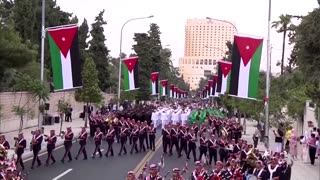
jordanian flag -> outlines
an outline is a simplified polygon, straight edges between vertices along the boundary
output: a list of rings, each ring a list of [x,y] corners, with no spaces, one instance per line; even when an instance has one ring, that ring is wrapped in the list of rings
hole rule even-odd
[[[210,96],[210,89],[209,85],[207,85],[205,86],[206,92],[206,97],[204,98],[209,98]]]
[[[174,85],[172,84],[170,84],[170,98],[174,98]]]
[[[214,91],[214,97],[218,97],[217,89],[218,81],[218,75],[213,75]]]
[[[48,36],[50,48],[51,60],[53,76],[54,89],[55,91],[59,90],[63,90],[76,88],[82,86],[81,72],[79,52],[78,33],[78,26],[69,26],[71,27],[53,28],[48,31]]]
[[[232,65],[231,62],[223,61],[219,61],[218,64],[218,79],[217,88],[216,92],[223,95],[229,91],[230,79],[230,74]]]
[[[160,83],[161,84],[160,91],[161,96],[167,96],[167,84],[168,80],[161,80]]]
[[[159,82],[159,77],[158,79],[159,73],[160,72],[154,72],[152,73],[151,74],[150,87],[151,95],[156,95],[158,94],[159,86],[158,88]]]
[[[229,94],[235,96],[246,98],[256,99],[258,95],[258,89],[259,73],[261,57],[263,40],[262,38],[257,39],[249,37],[234,36],[234,42],[232,54],[232,63],[230,85]]]
[[[212,96],[214,95],[214,84],[213,80],[208,80],[209,90],[210,88],[209,95]]]
[[[122,68],[123,66],[124,84],[124,89],[125,91],[129,91],[138,89],[138,57],[131,57],[129,58],[121,60],[123,61]]]
[[[174,92],[173,90],[174,94],[173,98],[174,96],[174,98],[178,98],[178,94],[177,90],[178,92],[178,87],[174,87]]]

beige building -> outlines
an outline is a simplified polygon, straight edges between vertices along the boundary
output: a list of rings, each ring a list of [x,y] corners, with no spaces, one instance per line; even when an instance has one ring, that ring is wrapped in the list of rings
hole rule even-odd
[[[184,57],[179,59],[179,68],[180,72],[183,76],[185,81],[189,83],[191,90],[197,90],[200,79],[204,77],[205,74],[212,74],[216,73],[216,69],[217,61],[221,60],[224,56],[226,51],[227,51],[226,42],[233,40],[233,36],[237,30],[234,24],[230,22],[222,20],[208,19],[188,19],[185,28],[185,38]]]

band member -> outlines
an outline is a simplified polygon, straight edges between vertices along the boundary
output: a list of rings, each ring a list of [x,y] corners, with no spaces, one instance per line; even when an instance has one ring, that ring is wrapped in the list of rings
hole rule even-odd
[[[219,161],[216,162],[216,166],[215,168],[210,175],[210,180],[220,180],[224,178],[226,170],[225,172],[224,168],[223,170],[224,166],[223,162]]]
[[[64,136],[65,141],[64,139],[64,141],[65,153],[61,161],[63,164],[66,157],[67,155],[69,159],[69,162],[73,161],[72,160],[71,151],[70,153],[72,146],[72,142],[74,135],[71,129],[71,127],[69,127],[68,126],[67,131]]]
[[[146,149],[144,142],[146,135],[146,130],[147,130],[146,126],[142,125],[142,127],[140,127],[139,138],[139,143],[140,147],[139,150],[141,153],[142,149],[145,153]]]
[[[53,150],[55,149],[55,145],[57,140],[57,138],[55,134],[55,130],[50,130],[50,136],[46,136],[45,140],[47,143],[47,148],[48,156],[46,162],[46,166],[48,166],[50,159],[52,160],[52,164],[54,164],[56,161],[53,155]]]
[[[95,158],[96,152],[98,152],[100,156],[100,158],[102,157],[102,153],[100,148],[102,140],[103,134],[100,129],[101,128],[97,127],[96,130],[94,137],[95,145],[95,149],[93,153],[92,158]]]
[[[276,157],[272,157],[271,164],[269,164],[267,168],[269,177],[267,178],[270,179],[275,180],[279,180],[279,178],[281,174],[281,170],[278,164],[278,161]]]
[[[135,173],[136,172],[130,171],[129,171],[127,175],[127,176],[126,180],[136,180]]]
[[[107,137],[108,148],[106,153],[105,156],[108,157],[110,151],[111,156],[114,156],[113,146],[115,135],[115,131],[113,126],[111,124],[110,127],[107,132],[106,139]]]
[[[187,159],[190,159],[190,153],[192,150],[193,157],[195,162],[196,160],[197,162],[196,157],[196,137],[194,132],[195,131],[191,129],[189,134],[188,135],[188,150]]]
[[[146,121],[143,123],[145,128],[146,128],[144,132],[144,141],[145,139],[147,149],[151,148],[150,149],[152,148],[148,146],[151,144],[148,142],[150,141],[148,136],[149,134],[149,129],[150,131],[147,121]]]
[[[205,179],[208,178],[207,172],[205,170],[202,165],[200,161],[196,161],[195,164],[196,168],[195,166],[195,169],[192,173],[192,175],[190,179],[193,180]]]
[[[262,180],[266,180],[270,179],[268,177],[268,173],[265,169],[262,161],[257,161],[256,163],[256,167],[253,171],[253,175],[257,177],[257,179]]]
[[[168,127],[169,126],[165,125],[162,131],[163,143],[163,153],[167,153],[167,148],[171,147],[170,146],[170,137],[171,139],[170,134],[169,130],[168,132]]]
[[[225,162],[227,162],[228,154],[228,152],[226,148],[227,148],[227,144],[229,144],[225,141],[225,137],[223,135],[220,140],[219,140],[217,144],[218,144],[220,148],[219,151],[220,161]]]
[[[194,124],[191,128],[194,132],[196,139],[198,134],[199,129],[197,124]]]
[[[150,173],[146,176],[145,180],[162,180],[162,178],[159,173],[156,165],[155,164],[151,164],[149,169]]]
[[[184,180],[183,176],[181,175],[180,170],[179,168],[174,168],[172,172],[172,176],[171,180]]]
[[[41,132],[40,130],[36,130],[34,133],[33,141],[31,142],[33,147],[33,159],[31,169],[35,168],[34,167],[34,164],[36,160],[38,164],[38,166],[42,166],[40,165],[42,164],[38,156],[39,153],[41,149],[41,145],[43,140],[43,135],[42,137]]]
[[[81,152],[82,152],[84,156],[84,160],[87,160],[87,155],[86,148],[85,148],[88,135],[86,131],[86,128],[84,127],[82,127],[82,129],[78,139],[79,139],[80,148],[76,157],[74,158],[77,160]]]
[[[133,152],[134,149],[136,153],[138,153],[137,140],[138,142],[139,130],[137,124],[136,127],[135,125],[131,134],[132,140],[132,147],[130,153],[131,155]]]
[[[177,152],[179,153],[179,146],[178,142],[179,144],[178,137],[178,131],[176,127],[176,125],[174,125],[171,130],[170,132],[171,142],[170,150],[169,152],[171,156],[172,154],[172,150],[174,145],[175,147]]]
[[[5,135],[1,135],[0,138],[0,143],[6,150],[10,149],[10,145],[8,141],[6,140]]]
[[[212,134],[210,139],[208,141],[209,157],[209,162],[210,166],[212,163],[212,159],[214,160],[214,164],[216,165],[217,159],[217,149],[218,147],[216,141],[215,136],[216,135]]]
[[[123,150],[125,155],[126,153],[127,155],[127,150],[125,145],[127,141],[128,131],[127,133],[128,129],[128,128],[125,127],[125,125],[123,125],[120,130],[120,141],[121,145],[119,155],[118,153],[119,157],[122,153]]]
[[[183,156],[182,155],[182,150],[186,151],[185,152],[186,157],[187,155],[187,151],[188,153],[187,149],[188,135],[186,131],[186,128],[184,127],[183,126],[179,132],[180,146],[179,153],[179,157]]]
[[[154,151],[155,151],[155,141],[156,135],[155,137],[156,132],[156,128],[155,128],[153,123],[150,124],[149,133],[149,137],[150,149]]]
[[[202,133],[200,133],[200,144],[199,149],[200,153],[199,158],[199,160],[200,162],[203,155],[206,157],[207,153],[207,140],[205,139],[205,135]]]
[[[25,147],[26,149],[26,144],[27,144],[25,139],[24,138],[22,131],[20,134],[19,132],[19,136],[17,141],[16,142],[16,149],[17,159],[16,164],[20,164],[22,170],[24,170],[25,166],[24,168],[24,164],[22,159],[22,155],[24,152]]]

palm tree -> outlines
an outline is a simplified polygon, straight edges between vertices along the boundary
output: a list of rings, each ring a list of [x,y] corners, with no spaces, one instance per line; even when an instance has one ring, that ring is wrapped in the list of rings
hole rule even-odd
[[[290,27],[292,15],[285,15],[281,14],[279,17],[279,20],[277,21],[272,22],[272,28],[276,28],[278,33],[283,33],[283,40],[282,49],[281,66],[281,75],[283,75],[284,69],[284,59],[285,49],[286,41],[287,31],[289,31],[291,30]]]

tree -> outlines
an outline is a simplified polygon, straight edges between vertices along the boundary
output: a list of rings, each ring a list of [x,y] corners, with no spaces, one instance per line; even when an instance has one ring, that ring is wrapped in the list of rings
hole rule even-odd
[[[107,24],[103,17],[105,11],[103,9],[94,20],[96,21],[92,24],[92,28],[90,32],[92,38],[89,42],[89,54],[93,59],[97,68],[98,74],[99,83],[99,87],[102,91],[106,91],[107,88],[110,87],[110,77],[109,66],[109,51],[105,44],[106,39],[104,34],[104,30],[103,26]]]
[[[282,48],[281,65],[281,75],[283,75],[284,71],[284,59],[285,49],[287,33],[290,29],[291,20],[292,16],[290,15],[285,15],[281,14],[279,17],[279,20],[277,21],[272,22],[272,27],[278,29],[276,28],[280,28],[276,31],[279,33],[283,33],[283,43]]]
[[[87,19],[86,21],[85,17],[80,27],[79,28],[78,34],[79,36],[79,43],[80,57],[81,67],[83,67],[83,63],[85,60],[87,56],[87,51],[88,45],[87,40],[89,37],[89,28],[87,23]]]
[[[83,85],[82,89],[79,91],[80,95],[81,96],[75,99],[80,99],[81,102],[85,102],[87,106],[87,107],[92,103],[101,103],[102,99],[101,90],[100,92],[99,85],[98,74],[95,63],[91,57],[90,57],[85,60],[84,67],[82,71],[82,75]],[[87,127],[88,111],[86,111],[85,121],[85,125],[83,126]]]
[[[231,41],[227,41],[226,44],[228,50],[226,51],[225,56],[223,59],[226,61],[232,62],[230,61],[232,61],[231,57],[232,59],[232,51],[233,43],[232,45]]]
[[[12,106],[12,110],[16,115],[20,117],[19,132],[21,132],[23,127],[24,119],[27,116],[32,117],[34,116],[34,112],[32,110],[35,105],[39,103],[39,101],[45,102],[49,100],[49,91],[48,87],[39,80],[38,79],[34,79],[27,75],[23,74],[21,74],[17,82],[16,87],[17,90],[24,89],[31,93],[31,94],[25,104],[21,104],[22,92],[20,98],[19,103],[18,105],[14,105]],[[33,106],[27,106],[31,100],[36,100]],[[40,106],[39,109],[40,111],[44,108]],[[43,123],[41,122],[39,121],[39,123]]]

